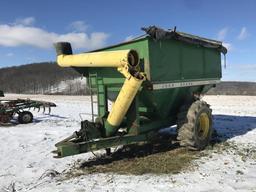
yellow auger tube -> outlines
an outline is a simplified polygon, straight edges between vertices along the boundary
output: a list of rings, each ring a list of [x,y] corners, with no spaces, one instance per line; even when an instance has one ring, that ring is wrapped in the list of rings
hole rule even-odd
[[[116,67],[118,71],[124,75],[126,79],[110,112],[104,126],[105,128],[105,136],[112,136],[118,129],[132,102],[138,91],[142,83],[145,79],[145,75],[135,70],[139,63],[139,57],[138,53],[134,50],[105,51],[101,52],[84,53],[80,54],[72,55],[72,49],[70,43],[64,42],[55,44],[56,49],[57,53],[57,63],[62,67]]]
[[[139,79],[131,75],[127,78],[126,79],[122,87],[114,104],[108,116],[107,121],[108,126],[105,126],[106,132],[106,136],[110,136],[114,134],[117,130],[122,121],[130,106],[141,85],[144,80],[144,76],[140,75],[143,78]]]
[[[127,65],[134,66],[138,65],[139,61],[139,57],[136,51],[132,50],[119,50],[117,51],[107,51],[99,52],[85,53],[73,55],[69,55],[61,54],[57,56],[57,62],[59,66],[64,67],[121,67]]]

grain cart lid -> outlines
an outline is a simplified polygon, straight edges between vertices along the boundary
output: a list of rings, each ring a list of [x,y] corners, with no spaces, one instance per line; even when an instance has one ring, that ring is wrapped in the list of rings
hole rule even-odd
[[[116,47],[134,42],[147,37],[148,36],[153,39],[157,41],[158,40],[162,40],[173,39],[187,43],[192,44],[203,46],[203,47],[216,49],[223,53],[224,55],[228,52],[227,51],[226,47],[223,46],[221,41],[218,41],[193,35],[191,34],[176,31],[176,27],[172,30],[165,30],[161,28],[155,26],[151,26],[147,27],[142,27],[141,29],[147,33],[127,41],[113,45],[90,51],[91,52],[103,51],[107,49]]]
[[[166,30],[159,28],[155,26],[151,26],[147,27],[143,27],[142,30],[146,32],[149,36],[155,40],[162,40],[169,39],[173,39],[187,43],[203,46],[203,47],[216,49],[223,53],[224,55],[227,53],[227,49],[222,45],[222,42],[205,38],[181,32],[177,32],[176,30],[176,26],[173,30]]]
[[[0,92],[0,97],[4,97],[4,93],[1,89]]]

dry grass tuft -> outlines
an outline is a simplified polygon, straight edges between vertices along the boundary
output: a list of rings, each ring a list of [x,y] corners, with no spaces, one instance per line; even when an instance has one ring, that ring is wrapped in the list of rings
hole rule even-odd
[[[162,152],[155,154],[151,154],[143,157],[139,157],[124,159],[116,161],[112,161],[111,163],[100,165],[83,168],[89,173],[104,173],[109,172],[121,174],[127,174],[140,175],[148,173],[159,174],[178,173],[189,166],[192,160],[196,159],[196,152],[192,152],[187,150],[183,148],[177,148],[179,149],[174,149],[170,151]]]
[[[105,155],[100,158],[94,158],[84,162],[79,162],[79,164],[74,165],[66,174],[66,178],[69,178],[86,174],[97,173],[113,173],[129,175],[130,174],[134,175],[151,174],[168,174],[170,173],[175,174],[187,169],[191,167],[191,162],[199,157],[201,153],[197,151],[191,151],[184,148],[178,147],[178,144],[172,145],[171,143],[167,144],[165,143],[163,144],[150,144],[138,145],[126,146],[120,149],[114,153],[110,156],[105,156]]]

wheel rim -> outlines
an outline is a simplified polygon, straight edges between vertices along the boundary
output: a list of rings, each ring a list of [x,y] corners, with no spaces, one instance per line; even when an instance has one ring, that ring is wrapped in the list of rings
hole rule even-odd
[[[207,138],[209,132],[210,126],[210,121],[207,113],[201,113],[199,117],[198,131],[198,135],[201,140],[202,138],[202,140]]]
[[[26,122],[30,122],[31,120],[31,116],[28,114],[27,114],[23,116],[23,121]]]
[[[0,122],[3,123],[8,123],[10,121],[10,117],[8,115],[4,115],[0,117]]]

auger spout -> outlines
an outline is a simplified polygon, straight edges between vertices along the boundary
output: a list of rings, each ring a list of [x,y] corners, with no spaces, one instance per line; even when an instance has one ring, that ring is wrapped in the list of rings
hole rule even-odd
[[[133,75],[129,73],[128,74],[126,70],[122,71],[124,69],[119,69],[122,74],[126,77],[126,79],[122,87],[114,104],[108,116],[107,120],[105,124],[106,134],[107,137],[113,135],[117,130],[129,108],[137,93],[140,88],[142,83],[145,79],[145,78],[144,74],[137,72],[137,73]]]
[[[56,43],[55,46],[57,54],[57,62],[59,66],[64,67],[117,67],[123,67],[128,65],[129,66],[134,67],[138,65],[139,63],[139,57],[138,53],[134,50],[128,49],[129,50],[108,51],[98,52],[84,53],[73,55],[72,56],[72,51],[71,46],[69,43],[65,42],[59,42],[61,43]]]
[[[59,66],[64,67],[113,67],[117,69],[126,78],[124,83],[112,108],[109,114],[105,123],[105,136],[108,137],[114,135],[118,129],[138,91],[140,89],[142,82],[146,79],[144,74],[136,70],[139,63],[139,56],[137,52],[131,49],[114,51],[92,52],[90,53],[72,54],[72,49],[70,43],[65,42],[61,42],[55,44],[57,55],[57,62]]]

